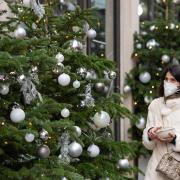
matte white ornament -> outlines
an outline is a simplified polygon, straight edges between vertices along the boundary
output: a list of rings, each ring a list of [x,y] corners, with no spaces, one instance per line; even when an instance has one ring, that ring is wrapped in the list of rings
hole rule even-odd
[[[145,128],[145,124],[146,122],[144,118],[145,117],[140,117],[136,123],[136,127],[139,129],[144,129]]]
[[[91,30],[90,28],[87,32],[87,37],[91,39],[94,39],[95,38],[97,34],[95,30],[91,28]]]
[[[25,7],[29,7],[30,9],[31,5],[31,0],[23,0],[23,4]]]
[[[64,61],[64,57],[62,53],[61,55],[60,51],[55,57],[55,58],[57,61],[57,63],[62,63]]]
[[[18,27],[14,32],[14,36],[17,38],[24,38],[26,35],[26,30],[24,28],[20,27]]]
[[[78,143],[74,141],[75,142],[73,142],[70,144],[68,150],[69,148],[69,152],[70,156],[75,157],[79,157],[82,153],[83,149],[81,145]]]
[[[81,135],[81,128],[78,126],[74,126],[77,136],[80,137]]]
[[[69,75],[64,73],[60,75],[59,75],[58,79],[58,83],[62,86],[65,86],[69,85],[71,80]]]
[[[95,157],[99,155],[100,151],[99,147],[97,145],[93,144],[91,145],[87,148],[88,155],[91,157]]]
[[[140,72],[139,79],[142,83],[147,83],[151,80],[151,76],[149,72],[142,72],[141,74]]]
[[[170,61],[170,57],[168,55],[164,54],[164,56],[163,54],[161,58],[164,63],[168,63]]]
[[[18,123],[24,120],[25,118],[25,113],[22,109],[18,108],[16,108],[12,110],[10,114],[10,117],[11,121],[15,122],[13,123]]]
[[[65,108],[61,110],[61,116],[65,118],[68,117],[69,117],[70,113],[69,109]]]
[[[5,84],[2,84],[0,87],[0,94],[3,95],[7,95],[9,92],[9,85]]]
[[[131,87],[129,85],[125,85],[123,90],[125,94],[126,93],[127,93],[131,91]]]
[[[94,115],[93,120],[94,124],[99,128],[103,128],[107,127],[110,123],[110,117],[108,113],[104,111],[100,111],[102,112],[98,112]]]
[[[129,161],[126,159],[120,159],[118,162],[119,167],[123,169],[127,169],[129,166]]]
[[[26,133],[25,136],[25,140],[28,142],[33,142],[35,137],[35,135],[31,133]]]
[[[76,80],[73,82],[73,87],[77,89],[78,88],[80,87],[80,81]]]

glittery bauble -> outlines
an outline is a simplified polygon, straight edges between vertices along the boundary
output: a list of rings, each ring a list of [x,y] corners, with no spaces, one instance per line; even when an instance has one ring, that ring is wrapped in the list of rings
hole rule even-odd
[[[24,28],[21,27],[17,28],[14,32],[14,36],[17,38],[24,38],[26,35],[26,30]]]
[[[109,74],[109,78],[111,79],[115,79],[116,77],[116,72],[112,71],[110,71]]]
[[[139,79],[142,83],[147,83],[151,80],[151,76],[149,72],[142,72],[141,74],[140,72]]]
[[[95,38],[97,34],[95,30],[91,28],[91,30],[90,28],[87,32],[87,37],[91,39],[94,39]]]
[[[35,137],[35,135],[31,133],[26,133],[25,136],[25,140],[28,142],[33,142]]]
[[[81,145],[80,144],[76,142],[72,142],[69,146],[69,152],[70,156],[75,157],[79,157],[82,153],[83,150]]]
[[[170,61],[170,57],[169,56],[165,54],[164,56],[163,54],[161,58],[164,63],[168,63]]]
[[[48,132],[44,129],[42,129],[39,133],[41,139],[45,141],[48,140],[49,136]]]
[[[129,85],[125,85],[123,90],[125,94],[126,93],[127,93],[131,91],[131,87]]]
[[[12,122],[18,123],[24,120],[25,118],[25,113],[22,109],[18,108],[16,108],[12,110],[10,114],[10,118]]]
[[[95,90],[98,92],[104,92],[105,84],[100,82],[99,82],[95,84]]]
[[[0,85],[0,94],[3,95],[7,95],[9,92],[9,85],[5,84],[1,84],[3,85]]]
[[[76,80],[73,82],[73,87],[77,89],[78,88],[80,87],[80,81]]]
[[[62,53],[61,55],[60,51],[55,57],[55,59],[56,59],[58,63],[62,63],[64,61],[64,57]]]
[[[78,126],[74,126],[75,130],[76,133],[79,138],[81,135],[81,128]]]
[[[99,155],[100,151],[99,147],[97,145],[93,144],[91,145],[87,148],[88,155],[91,157],[95,157]]]
[[[58,83],[62,86],[65,86],[69,85],[71,80],[69,75],[64,73],[60,75],[59,75],[58,79]]]
[[[139,129],[144,129],[145,128],[145,124],[146,122],[144,118],[145,117],[140,117],[136,123],[136,127]]]
[[[99,128],[103,128],[107,127],[110,123],[110,117],[108,113],[104,111],[100,111],[102,112],[98,112],[94,115],[93,120],[94,124]]]
[[[120,159],[118,162],[118,166],[123,169],[125,169],[129,168],[129,161],[126,159]]]
[[[48,158],[50,154],[50,150],[48,146],[46,145],[41,145],[38,149],[38,154],[40,158]]]
[[[69,117],[70,113],[69,109],[65,108],[61,110],[61,116],[65,118],[68,117]]]

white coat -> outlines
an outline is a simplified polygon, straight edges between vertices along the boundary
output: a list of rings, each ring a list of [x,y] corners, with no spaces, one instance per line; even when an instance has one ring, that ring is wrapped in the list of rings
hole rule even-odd
[[[148,115],[147,120],[146,127],[143,132],[143,143],[146,148],[153,151],[152,155],[148,163],[147,169],[145,175],[145,179],[143,180],[168,180],[167,178],[160,173],[155,170],[156,167],[158,163],[162,157],[165,153],[173,151],[180,152],[180,98],[166,100],[166,104],[163,97],[159,97],[161,98],[154,99],[151,103],[148,108]],[[175,145],[171,144],[173,143],[165,143],[154,140],[149,140],[148,135],[148,130],[152,127],[157,127],[155,126],[168,127],[175,127],[176,141]]]

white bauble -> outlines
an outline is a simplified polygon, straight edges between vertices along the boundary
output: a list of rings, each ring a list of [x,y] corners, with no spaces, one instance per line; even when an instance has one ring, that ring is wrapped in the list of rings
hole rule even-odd
[[[87,148],[88,155],[91,157],[95,157],[99,155],[100,151],[99,147],[97,145],[93,144],[91,145]]]
[[[153,99],[152,97],[145,96],[144,98],[144,102],[147,104],[151,103]]]
[[[76,133],[79,138],[81,135],[81,128],[78,126],[74,126],[75,130]]]
[[[136,48],[139,49],[143,48],[142,47],[142,45],[143,44],[140,43],[136,44]]]
[[[31,0],[23,0],[23,4],[25,7],[29,7],[30,9],[31,5]]]
[[[55,58],[57,61],[57,63],[62,63],[64,61],[64,57],[62,53],[61,55],[60,51],[55,57]]]
[[[145,124],[146,122],[144,118],[145,117],[140,117],[136,123],[136,127],[139,129],[144,129],[145,128]]]
[[[129,93],[131,91],[131,87],[129,85],[125,85],[123,90],[125,94],[126,93]]]
[[[65,86],[69,85],[71,80],[69,75],[64,73],[60,75],[59,75],[58,79],[58,83],[62,86]]]
[[[170,25],[170,29],[174,29],[176,27],[174,23],[171,23]]]
[[[164,63],[168,63],[170,61],[170,57],[168,55],[164,54],[164,56],[163,54],[161,58]]]
[[[93,120],[94,124],[99,128],[103,128],[107,127],[110,123],[110,117],[108,113],[104,111],[100,111],[102,112],[98,112],[94,115]]]
[[[0,94],[3,95],[7,95],[9,92],[9,85],[5,84],[2,84],[0,87]]]
[[[156,27],[157,26],[153,25],[151,27],[150,25],[150,30],[153,31],[154,31]]]
[[[87,37],[91,39],[94,39],[95,38],[97,34],[95,30],[91,28],[91,30],[90,28],[87,32]]]
[[[155,39],[149,39],[151,40],[147,41],[146,46],[148,49],[151,49],[155,47],[159,46],[159,42],[158,44]]]
[[[79,157],[82,153],[83,149],[81,145],[78,143],[74,141],[75,142],[73,142],[70,144],[68,150],[69,148],[69,152],[70,156],[75,157]]]
[[[129,168],[129,161],[126,159],[120,159],[118,162],[118,166],[123,169],[125,169]]]
[[[65,118],[68,117],[69,117],[70,113],[69,109],[65,108],[61,110],[61,116]]]
[[[11,121],[16,122],[14,123],[18,123],[24,120],[25,118],[25,113],[22,109],[18,108],[16,108],[12,110],[10,114],[10,117]]]
[[[140,72],[139,79],[142,83],[147,83],[151,80],[151,76],[149,72],[142,72],[141,74]]]
[[[31,133],[26,133],[25,136],[25,140],[28,142],[33,142],[35,137],[35,135]]]
[[[26,35],[26,30],[24,28],[20,27],[18,27],[14,32],[14,36],[17,38],[24,38]]]
[[[76,80],[73,82],[73,87],[77,89],[78,88],[80,87],[80,81]]]

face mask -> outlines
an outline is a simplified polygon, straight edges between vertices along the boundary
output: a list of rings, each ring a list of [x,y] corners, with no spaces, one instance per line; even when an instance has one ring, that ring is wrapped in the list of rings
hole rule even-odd
[[[176,86],[175,84],[170,82],[164,81],[164,93],[165,97],[167,97],[177,92],[178,90],[179,92],[178,86],[177,88],[177,84]]]

